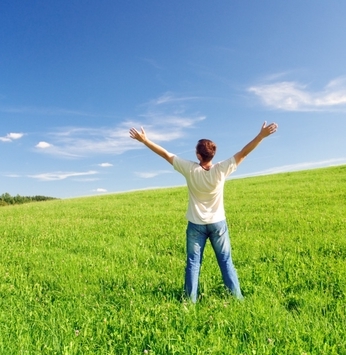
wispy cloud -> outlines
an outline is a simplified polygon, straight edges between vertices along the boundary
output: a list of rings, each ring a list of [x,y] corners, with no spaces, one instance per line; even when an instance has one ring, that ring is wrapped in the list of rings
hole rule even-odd
[[[346,164],[346,156],[345,158],[341,158],[325,160],[316,162],[307,162],[296,164],[285,165],[264,170],[252,173],[247,174],[243,174],[234,176],[236,178],[241,178],[245,177],[263,175],[267,175],[294,171],[314,169],[323,167],[336,166]]]
[[[172,173],[172,171],[168,170],[158,170],[160,171],[143,172],[137,172],[135,173],[138,177],[148,179],[146,178],[151,178],[155,177],[159,175],[170,173]]]
[[[0,106],[0,112],[20,114],[27,115],[53,116],[75,116],[96,117],[100,117],[100,114],[92,113],[84,111],[68,109],[53,107],[29,107],[25,106],[11,107],[6,107]],[[102,115],[102,117],[112,117],[107,115]]]
[[[331,81],[320,91],[309,90],[308,86],[294,81],[283,81],[272,83],[268,83],[256,85],[249,88],[248,91],[259,97],[265,106],[276,109],[288,111],[333,111],[342,109],[346,110],[346,77],[341,77]]]
[[[177,96],[172,93],[167,92],[158,98],[151,101],[150,102],[151,105],[159,105],[175,103],[180,103],[189,101],[193,100],[197,100],[201,99],[200,97],[196,96]]]
[[[97,165],[104,168],[111,167],[114,165],[110,163],[102,163]]]
[[[186,130],[194,128],[197,123],[206,119],[206,116],[196,112],[189,112],[189,107],[188,103],[192,100],[199,100],[203,98],[195,96],[178,96],[171,93],[165,93],[165,94],[156,99],[149,101],[146,105],[146,112],[139,116],[142,117],[147,121],[147,132],[153,140],[160,142],[178,139],[184,136]]]
[[[114,128],[101,128],[97,129],[93,128],[77,127],[72,127],[62,128],[57,131],[49,133],[46,141],[42,141],[35,146],[38,152],[59,156],[76,158],[77,157],[82,157],[106,154],[121,154],[129,150],[138,148],[133,140],[130,140],[128,130],[130,127],[125,122],[121,125]]]
[[[93,178],[86,178],[80,177],[82,178],[73,178],[73,181],[78,182],[84,182],[82,183],[89,182],[93,182],[98,181],[101,179],[97,177]]]
[[[98,172],[96,171],[89,171],[85,172],[57,172],[45,173],[33,175],[29,175],[28,177],[42,181],[50,181],[63,180],[69,178],[92,175],[98,174]]]
[[[94,190],[92,190],[93,192],[102,193],[106,193],[107,191],[107,189],[102,188],[98,188]]]
[[[4,175],[4,176],[12,178],[17,178],[22,177],[20,175],[16,174],[6,174],[8,175]]]
[[[80,155],[72,152],[68,149],[65,148],[67,147],[60,147],[44,141],[42,141],[35,145],[36,151],[41,152],[48,154],[65,157],[68,158],[75,158],[80,157]]]
[[[153,67],[157,69],[158,69],[162,70],[163,68],[160,64],[156,63],[158,62],[153,59],[149,58],[139,58],[142,60],[148,63]]]
[[[23,137],[24,135],[24,133],[10,133],[3,137],[0,137],[0,141],[5,142],[12,142],[13,140],[17,140]]]
[[[166,142],[181,138],[186,134],[186,130],[193,128],[195,125],[206,117],[195,113],[188,113],[186,108],[179,104],[190,100],[192,98],[186,97],[175,97],[171,94],[164,96],[145,105],[145,112],[135,119],[131,120],[128,119],[114,127],[91,128],[85,127],[71,127],[61,128],[55,132],[51,132],[41,141],[35,146],[37,152],[72,158],[106,154],[113,155],[118,155],[130,150],[139,149],[144,147],[137,142],[129,137],[129,128],[134,127],[139,128],[143,125],[147,133],[150,138],[157,142]]]

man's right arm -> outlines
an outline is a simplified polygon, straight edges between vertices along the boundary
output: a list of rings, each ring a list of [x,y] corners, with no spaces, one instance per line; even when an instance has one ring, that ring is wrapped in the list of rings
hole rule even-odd
[[[144,130],[142,126],[141,128],[141,132],[138,132],[135,128],[131,128],[130,131],[130,137],[137,140],[145,145],[151,150],[166,160],[171,164],[173,165],[173,160],[175,155],[169,152],[165,149],[157,144],[148,139]]]
[[[251,152],[260,144],[263,139],[276,132],[278,125],[275,123],[271,123],[271,124],[267,126],[265,121],[262,126],[259,134],[250,142],[247,145],[242,148],[242,150],[235,154],[234,157],[237,164],[238,165],[244,160],[247,155]]]

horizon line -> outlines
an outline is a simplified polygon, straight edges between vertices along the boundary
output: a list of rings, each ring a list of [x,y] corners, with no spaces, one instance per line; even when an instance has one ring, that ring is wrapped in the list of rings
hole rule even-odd
[[[308,168],[298,168],[291,170],[284,171],[262,172],[258,172],[240,175],[231,177],[225,180],[227,181],[239,179],[244,179],[248,178],[280,174],[291,173],[303,171],[315,170],[319,169],[335,167],[346,165],[346,162],[338,164],[333,164],[325,166],[321,166]],[[64,200],[80,198],[98,197],[101,196],[117,194],[124,194],[128,193],[146,191],[150,190],[167,189],[178,188],[187,186],[185,183],[184,185],[162,186],[155,186],[143,188],[134,189],[117,191],[86,195],[71,197],[59,198],[60,200]]]

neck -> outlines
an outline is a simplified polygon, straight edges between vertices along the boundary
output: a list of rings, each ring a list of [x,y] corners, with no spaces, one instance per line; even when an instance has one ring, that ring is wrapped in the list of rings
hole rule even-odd
[[[208,171],[211,167],[212,166],[212,162],[210,161],[211,162],[203,163],[205,162],[200,162],[200,164],[199,164],[203,169]]]

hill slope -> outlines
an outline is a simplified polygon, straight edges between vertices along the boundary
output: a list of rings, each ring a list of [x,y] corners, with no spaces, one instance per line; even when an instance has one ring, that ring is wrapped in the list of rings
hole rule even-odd
[[[227,181],[225,188],[225,205],[232,238],[233,258],[245,297],[244,303],[237,302],[224,291],[218,268],[210,246],[206,250],[200,280],[201,300],[193,307],[181,297],[185,260],[185,213],[187,201],[186,188],[173,188],[13,206],[0,208],[0,354],[139,354],[146,352],[156,354],[344,354],[346,347],[344,332],[346,325],[346,166]]]

